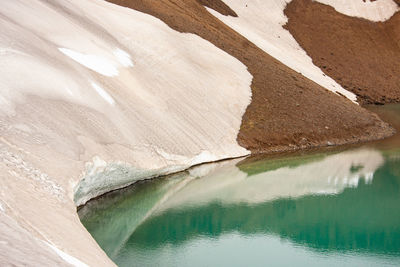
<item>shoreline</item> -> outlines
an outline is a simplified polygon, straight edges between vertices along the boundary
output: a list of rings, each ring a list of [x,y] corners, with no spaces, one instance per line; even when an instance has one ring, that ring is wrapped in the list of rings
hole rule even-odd
[[[390,126],[393,130],[392,134],[381,138],[375,139],[373,138],[365,140],[358,140],[355,142],[350,142],[344,141],[340,143],[324,144],[306,147],[301,147],[295,148],[289,146],[280,150],[264,151],[252,151],[252,153],[248,155],[222,159],[215,161],[211,161],[193,165],[180,171],[155,176],[137,180],[126,186],[108,191],[90,199],[83,204],[76,206],[77,211],[79,210],[92,201],[103,197],[108,194],[117,192],[117,191],[125,189],[135,185],[135,184],[156,179],[161,179],[168,176],[186,172],[192,168],[198,167],[198,166],[216,163],[237,159],[241,159],[245,160],[253,158],[269,158],[274,159],[283,157],[296,156],[318,153],[342,151],[367,145],[381,142],[399,135],[399,129],[393,126]],[[367,105],[363,107],[370,111],[371,106],[375,107],[382,107],[390,105],[400,105],[400,103],[390,103],[382,105]],[[385,122],[391,125],[391,122]]]

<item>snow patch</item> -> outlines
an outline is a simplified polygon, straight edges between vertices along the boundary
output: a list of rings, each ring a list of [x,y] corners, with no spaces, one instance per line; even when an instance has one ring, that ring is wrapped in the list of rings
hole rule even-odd
[[[63,54],[67,56],[86,67],[103,75],[111,77],[116,76],[119,74],[118,70],[114,65],[114,64],[107,59],[101,56],[81,53],[65,48],[58,48]]]
[[[14,54],[19,55],[27,56],[27,54],[17,50],[10,48],[0,48],[0,56],[10,55]]]
[[[11,168],[13,169],[8,172],[13,176],[21,178],[27,178],[37,182],[41,184],[43,189],[44,189],[49,193],[60,200],[65,202],[64,195],[65,191],[59,184],[55,182],[53,178],[49,177],[49,175],[36,168],[28,162],[24,160],[24,158],[17,154],[11,151],[4,145],[0,143],[0,161],[4,163]]]
[[[394,15],[393,14],[399,10],[399,8],[395,2],[391,0],[385,0],[373,1],[369,0],[365,1],[357,0],[317,0],[317,2],[332,6],[336,11],[349,16],[357,17],[367,19],[371,21],[378,22],[382,22],[387,20]]]
[[[195,165],[200,164],[206,162],[212,162],[218,160],[218,157],[215,155],[214,155],[208,151],[203,151],[197,155],[190,161],[190,165]]]
[[[131,59],[131,56],[126,52],[118,48],[113,53],[117,58],[120,63],[125,67],[133,67],[134,65]]]
[[[1,77],[0,110],[10,109],[7,115],[0,118],[0,132],[4,128],[16,147],[29,148],[30,156],[23,156],[27,160],[34,158],[35,165],[22,162],[19,158],[14,159],[11,154],[4,157],[0,146],[0,160],[6,160],[14,175],[26,179],[32,179],[38,190],[58,196],[66,202],[71,192],[69,185],[75,185],[80,178],[85,178],[80,189],[86,199],[131,183],[140,178],[148,178],[188,168],[185,164],[199,153],[198,162],[204,155],[201,151],[208,151],[220,159],[227,157],[248,155],[248,151],[238,145],[236,139],[241,123],[241,119],[251,99],[251,75],[240,61],[196,35],[177,32],[155,17],[103,1],[59,1],[54,5],[32,0],[28,6],[22,1],[1,1],[0,13],[3,18],[0,44],[9,44],[29,55],[25,56],[2,50]],[[108,262],[104,254],[99,251],[88,235],[79,237],[79,243],[65,242],[58,233],[59,229],[80,230],[82,226],[76,223],[76,217],[67,216],[65,220],[56,220],[51,228],[46,229],[46,233],[55,237],[57,246],[69,252],[71,244],[80,249],[85,248],[94,249],[90,253],[98,256],[98,261]],[[87,158],[98,154],[107,161],[99,161],[91,176],[78,176],[77,172]],[[185,162],[173,161],[169,165],[167,160],[153,151],[151,146],[161,146],[172,155],[181,155]],[[24,123],[29,125],[33,132],[27,137],[21,134],[11,135],[10,125]],[[47,226],[37,219],[32,225],[30,232]],[[95,267],[96,259],[82,254],[81,259]],[[124,108],[111,108],[112,112],[101,112],[115,101]],[[124,70],[125,66],[134,64],[141,64],[139,71]],[[22,199],[13,197],[13,192],[5,192],[19,205]],[[54,208],[53,202],[46,202],[48,207],[44,212]],[[60,210],[69,206],[56,204]],[[25,213],[20,220],[30,220]],[[25,109],[18,109],[14,107],[24,104]],[[75,112],[62,112],[68,108]],[[51,118],[47,114],[56,110]],[[25,96],[37,97],[34,101]],[[8,116],[14,110],[16,116]],[[67,215],[73,209],[65,209]],[[132,61],[127,54],[132,53]],[[112,126],[112,133],[107,133]]]
[[[206,8],[210,13],[255,44],[261,49],[285,65],[294,70],[323,87],[335,93],[339,92],[357,105],[357,99],[355,94],[343,88],[331,78],[325,75],[320,68],[313,64],[312,60],[287,30],[282,27],[288,20],[284,13],[285,6],[292,0],[287,0],[253,1],[246,4],[240,1],[230,0],[223,1],[234,10],[238,15],[238,17],[224,16],[212,9]]]
[[[64,260],[70,264],[77,267],[89,267],[89,266],[81,261],[70,255],[64,252],[53,245],[47,242],[44,243],[46,244],[51,248]]]
[[[156,146],[155,150],[157,153],[159,155],[166,160],[172,162],[181,162],[185,165],[187,165],[191,166],[200,164],[206,162],[211,162],[216,161],[221,158],[213,154],[208,151],[202,151],[198,154],[192,157],[190,157],[182,155],[178,155],[165,152],[164,150]]]
[[[91,82],[92,87],[93,87],[100,96],[111,105],[114,105],[115,103],[114,99],[101,87],[95,83],[93,82]]]

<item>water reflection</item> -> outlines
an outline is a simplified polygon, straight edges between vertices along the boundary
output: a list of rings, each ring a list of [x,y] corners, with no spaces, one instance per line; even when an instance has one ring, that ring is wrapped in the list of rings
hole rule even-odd
[[[207,259],[211,265],[239,265],[243,257],[254,266],[264,264],[280,253],[289,253],[295,264],[333,264],[318,258],[323,256],[337,264],[362,264],[364,257],[373,257],[363,263],[373,264],[376,260],[376,265],[399,263],[400,253],[400,176],[399,153],[395,151],[384,154],[374,149],[358,149],[334,154],[324,154],[269,160],[237,160],[201,166],[166,178],[140,183],[132,187],[108,195],[90,203],[80,210],[81,220],[100,245],[116,263],[123,266],[186,265],[207,265]],[[353,253],[354,258],[341,259],[345,253]],[[240,259],[234,255],[242,251]],[[384,261],[378,260],[384,255]],[[260,248],[268,249],[269,253]]]
[[[159,210],[176,207],[181,208],[188,206],[201,205],[212,202],[220,202],[226,204],[243,203],[254,204],[269,201],[280,198],[295,198],[312,194],[336,194],[342,191],[347,187],[356,187],[362,178],[367,184],[372,181],[374,171],[384,163],[383,156],[377,151],[369,149],[350,151],[328,156],[317,155],[290,159],[282,159],[275,161],[263,160],[252,163],[239,163],[237,167],[232,163],[219,163],[217,168],[211,166],[215,171],[210,172],[204,177],[197,175],[197,168],[188,172],[191,177],[201,177],[201,179],[195,179],[190,183],[168,199]],[[208,164],[199,168],[211,168]]]

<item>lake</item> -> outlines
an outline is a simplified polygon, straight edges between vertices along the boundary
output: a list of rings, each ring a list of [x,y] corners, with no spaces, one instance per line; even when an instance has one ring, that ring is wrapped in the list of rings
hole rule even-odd
[[[83,224],[110,258],[119,266],[337,266],[400,266],[400,135],[381,141],[344,147],[333,147],[282,155],[251,157],[201,165],[180,173],[137,183],[127,188],[112,192],[89,202],[78,211]],[[391,123],[395,128],[400,129],[400,105],[386,105],[369,108]]]

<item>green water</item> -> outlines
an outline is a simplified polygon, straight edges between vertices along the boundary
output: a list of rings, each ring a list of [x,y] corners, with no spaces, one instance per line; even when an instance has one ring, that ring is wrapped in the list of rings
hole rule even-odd
[[[79,211],[81,221],[112,260],[120,266],[400,266],[400,139],[398,135],[387,140],[357,147],[323,150],[316,152],[265,158],[253,158],[203,165],[175,175],[139,183],[125,189],[113,192],[90,202]],[[390,105],[374,110],[396,127],[400,126],[400,105]]]

